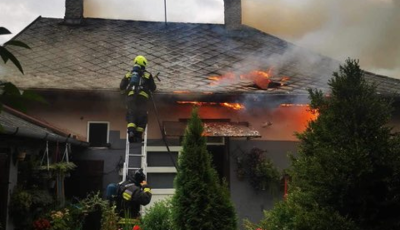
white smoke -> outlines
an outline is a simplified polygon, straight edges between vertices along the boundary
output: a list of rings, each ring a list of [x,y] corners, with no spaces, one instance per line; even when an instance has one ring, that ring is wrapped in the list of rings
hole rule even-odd
[[[380,74],[400,78],[400,47],[398,43],[400,36],[398,23],[400,19],[400,0],[330,0],[326,1],[310,0],[242,0],[243,23],[290,41],[305,48],[315,51],[343,62],[347,57],[359,59],[362,68]],[[1,1],[0,26],[6,26],[13,34],[8,36],[0,35],[0,44],[8,40],[22,30],[38,16],[63,18],[65,11],[65,0],[41,0],[40,2],[31,0]],[[84,0],[85,17],[125,19],[152,21],[165,21],[164,0],[141,1],[135,0]],[[173,22],[223,23],[223,0],[166,0],[167,6],[167,20]]]
[[[192,0],[181,0],[175,1],[165,0],[138,1],[140,0],[84,0],[85,17],[105,18],[116,19],[151,21],[165,21],[165,4],[166,2],[167,20],[169,22],[180,22],[203,23],[223,23],[223,0],[204,0],[200,1]]]
[[[360,60],[361,67],[372,72],[400,79],[400,48],[398,44],[400,40],[400,32],[398,25],[400,18],[400,0],[333,0],[329,1],[307,0],[302,1],[288,0],[243,0],[242,4],[244,24],[252,26],[266,32],[288,40],[298,45],[315,51],[343,62],[348,57]]]

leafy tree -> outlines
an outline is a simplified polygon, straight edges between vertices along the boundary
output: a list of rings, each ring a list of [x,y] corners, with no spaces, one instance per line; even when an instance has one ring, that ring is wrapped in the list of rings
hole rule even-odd
[[[21,93],[19,89],[13,84],[9,82],[0,81],[0,114],[4,103],[20,110],[25,111],[25,107],[26,101],[35,101],[44,102],[44,99],[39,95],[30,90],[26,90]],[[20,41],[15,40],[11,40],[0,46],[0,55],[3,60],[5,64],[10,60],[19,70],[23,75],[24,71],[19,61],[5,46],[15,46],[30,49],[30,47],[24,43]],[[9,30],[3,27],[0,27],[0,35],[12,34]],[[0,124],[0,132],[2,128]]]
[[[193,109],[191,119],[188,124],[185,134],[183,144],[183,150],[178,159],[179,170],[175,179],[175,186],[176,190],[172,200],[173,208],[173,223],[177,230],[192,230],[205,229],[214,230],[221,229],[236,230],[237,224],[236,214],[230,199],[229,192],[225,183],[220,184],[216,171],[211,165],[211,157],[207,150],[205,137],[202,135],[203,131],[203,127],[196,108]]]
[[[20,41],[15,40],[11,40],[3,44],[5,45],[3,46],[0,46],[0,55],[4,62],[5,63],[7,63],[9,59],[18,69],[19,69],[21,73],[24,73],[21,65],[17,58],[8,50],[4,47],[4,46],[9,45],[21,47],[25,48],[30,49],[30,47],[24,43]],[[12,34],[11,33],[8,29],[7,29],[3,27],[0,27],[0,35]]]
[[[355,225],[360,229],[366,230],[391,229],[400,229],[400,213],[394,210],[399,210],[400,206],[399,159],[400,141],[398,137],[391,134],[391,128],[387,126],[393,109],[391,102],[377,94],[375,85],[367,83],[357,61],[348,59],[344,65],[340,67],[338,72],[334,72],[333,77],[328,83],[332,92],[326,97],[320,90],[310,90],[311,107],[318,110],[319,116],[317,120],[310,122],[306,130],[298,136],[300,144],[297,158],[293,160],[290,174],[292,178],[291,189],[288,202],[283,202],[266,214],[265,220],[267,229],[277,229],[272,226],[278,225],[283,229],[339,229],[340,225],[347,226]],[[291,228],[302,219],[307,221],[315,228]],[[328,222],[332,224],[330,228],[326,228]],[[332,218],[340,221],[333,222]]]

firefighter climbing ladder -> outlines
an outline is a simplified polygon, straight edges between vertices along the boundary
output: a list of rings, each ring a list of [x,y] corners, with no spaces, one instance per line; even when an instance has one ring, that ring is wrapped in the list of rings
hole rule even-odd
[[[140,153],[130,153],[131,147],[132,149],[131,143],[129,143],[128,136],[128,132],[126,138],[125,160],[123,167],[122,180],[123,181],[125,181],[130,170],[136,170],[140,168],[141,167],[143,170],[143,172],[146,176],[147,168],[147,160],[146,156],[147,148],[147,126],[145,129],[144,135],[143,142],[141,145]],[[133,167],[131,166],[132,162],[131,158],[135,158],[140,156],[141,160],[141,165],[140,167]]]
[[[147,131],[148,129],[146,124],[143,142],[141,149],[141,153],[139,154],[131,154],[130,151],[131,147],[129,142],[128,139],[128,134],[127,132],[126,140],[125,161],[123,169],[123,176],[122,181],[125,181],[127,176],[129,172],[129,170],[135,170],[140,168],[130,167],[129,165],[130,161],[130,157],[141,157],[141,168],[143,169],[143,173],[147,176],[147,157],[146,159],[147,151]],[[158,113],[157,107],[154,100],[152,93],[150,91],[150,96],[154,109],[159,127],[165,146],[167,149],[171,160],[177,172],[178,168],[171,154],[171,152],[166,138],[165,131],[161,124]],[[159,81],[161,81],[158,76],[160,74],[158,73],[153,77]]]

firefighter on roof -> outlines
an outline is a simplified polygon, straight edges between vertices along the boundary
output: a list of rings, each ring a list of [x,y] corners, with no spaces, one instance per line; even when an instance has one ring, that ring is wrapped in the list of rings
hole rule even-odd
[[[147,62],[146,57],[139,55],[134,58],[133,63],[133,67],[131,71],[127,72],[121,81],[120,85],[120,89],[126,93],[126,99],[127,113],[126,117],[127,121],[127,129],[129,141],[130,143],[135,142],[142,142],[142,136],[148,120],[147,103],[150,93],[156,90],[156,85],[153,76],[146,70]]]

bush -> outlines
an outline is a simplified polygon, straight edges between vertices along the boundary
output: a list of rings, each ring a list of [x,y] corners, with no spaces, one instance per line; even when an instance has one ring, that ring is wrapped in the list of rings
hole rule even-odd
[[[171,230],[173,229],[172,225],[171,210],[171,200],[169,199],[159,201],[155,202],[153,206],[147,211],[142,220],[143,224],[143,229],[150,230]]]
[[[11,197],[9,207],[9,213],[12,218],[14,225],[17,229],[26,229],[30,227],[32,222],[31,207],[32,209],[32,195],[27,191],[26,191],[21,187],[16,187],[11,195]]]
[[[299,230],[323,230],[327,229],[332,230],[357,230],[358,228],[354,222],[342,216],[337,212],[331,209],[322,207],[312,200],[310,196],[303,192],[292,192],[288,197],[286,201],[282,201],[276,204],[273,210],[269,211],[264,211],[264,219],[258,224],[254,224],[247,220],[244,221],[244,226],[246,230],[253,230],[257,229],[270,230],[290,230],[294,229]]]
[[[102,213],[101,226],[101,230],[114,230],[118,229],[118,223],[119,217],[117,214],[115,210],[116,208],[117,207],[113,206],[109,208],[103,208]]]
[[[174,227],[179,230],[217,229],[237,230],[237,217],[232,203],[230,199],[230,195],[226,186],[221,184],[216,171],[212,166],[210,153],[207,151],[206,140],[203,134],[204,129],[200,118],[197,109],[193,109],[191,118],[185,132],[182,151],[178,158],[178,172],[175,178],[174,184],[176,189],[172,200],[173,214],[172,216]]]

